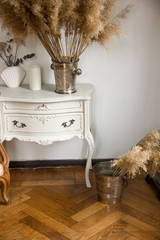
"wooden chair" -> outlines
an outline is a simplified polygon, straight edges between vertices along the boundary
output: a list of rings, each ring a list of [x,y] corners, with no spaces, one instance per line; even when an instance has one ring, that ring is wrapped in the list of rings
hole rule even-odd
[[[2,197],[7,205],[9,202],[8,193],[7,195],[8,187],[10,182],[9,165],[9,158],[7,153],[2,144],[0,142],[0,179],[1,187],[0,185],[1,189]]]

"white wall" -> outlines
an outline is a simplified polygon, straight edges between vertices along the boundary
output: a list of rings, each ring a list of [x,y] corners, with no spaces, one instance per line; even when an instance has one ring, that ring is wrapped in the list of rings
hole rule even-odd
[[[77,83],[88,82],[93,84],[95,90],[93,95],[92,108],[92,128],[95,140],[96,147],[95,149],[94,158],[109,158],[116,157],[126,152],[134,145],[148,132],[154,129],[160,129],[160,26],[160,4],[159,0],[128,0],[125,2],[134,3],[135,6],[127,19],[122,22],[122,26],[126,34],[126,38],[118,39],[112,43],[110,52],[107,52],[95,43],[81,56],[79,65],[83,72],[82,76],[78,77]],[[73,139],[65,142],[58,142],[52,145],[44,147],[34,143],[27,143],[14,140],[5,144],[11,160],[32,160],[55,159],[80,159],[86,157],[87,147],[86,142],[77,139]],[[51,63],[50,58],[38,40],[34,40],[30,38],[26,43],[26,47],[20,49],[20,54],[31,52],[35,52],[37,57],[33,60],[25,63],[24,67],[27,71],[29,65],[36,63],[41,65],[43,73],[43,82],[48,83],[54,83],[54,76],[50,66]],[[5,67],[1,60],[0,65],[0,71]],[[4,31],[0,36],[1,41],[4,37]],[[24,83],[28,82],[26,76]]]

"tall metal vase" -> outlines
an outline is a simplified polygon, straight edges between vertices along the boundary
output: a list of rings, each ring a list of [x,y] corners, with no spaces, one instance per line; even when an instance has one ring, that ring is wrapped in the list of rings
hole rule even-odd
[[[51,67],[54,71],[55,78],[56,88],[55,92],[62,94],[70,94],[76,92],[76,76],[81,74],[82,72],[80,68],[78,68],[78,61],[80,60],[78,60],[74,62],[62,62],[62,63],[54,61],[53,62],[51,66]]]

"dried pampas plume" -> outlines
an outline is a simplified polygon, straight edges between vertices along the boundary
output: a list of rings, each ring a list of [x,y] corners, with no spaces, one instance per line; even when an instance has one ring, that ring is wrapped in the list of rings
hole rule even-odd
[[[117,4],[120,0],[62,0],[0,0],[0,18],[3,28],[8,28],[13,34],[15,39],[19,39],[23,43],[28,34],[37,35],[43,45],[46,49],[53,60],[61,62],[66,61],[76,61],[86,48],[94,41],[105,47],[108,42],[116,35],[120,36],[122,33],[119,20],[126,17],[132,7],[130,5],[123,9],[117,13]],[[64,34],[64,40],[63,37],[63,32]]]
[[[116,167],[116,169],[114,173],[115,176],[122,176],[126,174],[129,177],[134,178],[135,176],[140,174],[144,172],[150,174],[150,176],[154,177],[156,173],[156,172],[160,172],[160,130],[156,130],[147,134],[136,146],[132,147],[131,151],[115,160],[112,161],[112,167]]]

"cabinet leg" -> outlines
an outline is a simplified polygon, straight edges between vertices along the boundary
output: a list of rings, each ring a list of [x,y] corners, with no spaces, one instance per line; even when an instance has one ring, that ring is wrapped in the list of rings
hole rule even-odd
[[[85,170],[85,177],[86,185],[89,189],[91,186],[91,185],[89,177],[89,170],[92,169],[92,160],[94,149],[94,140],[92,135],[90,131],[86,138],[86,140],[88,143],[89,148],[88,150],[88,154]]]

